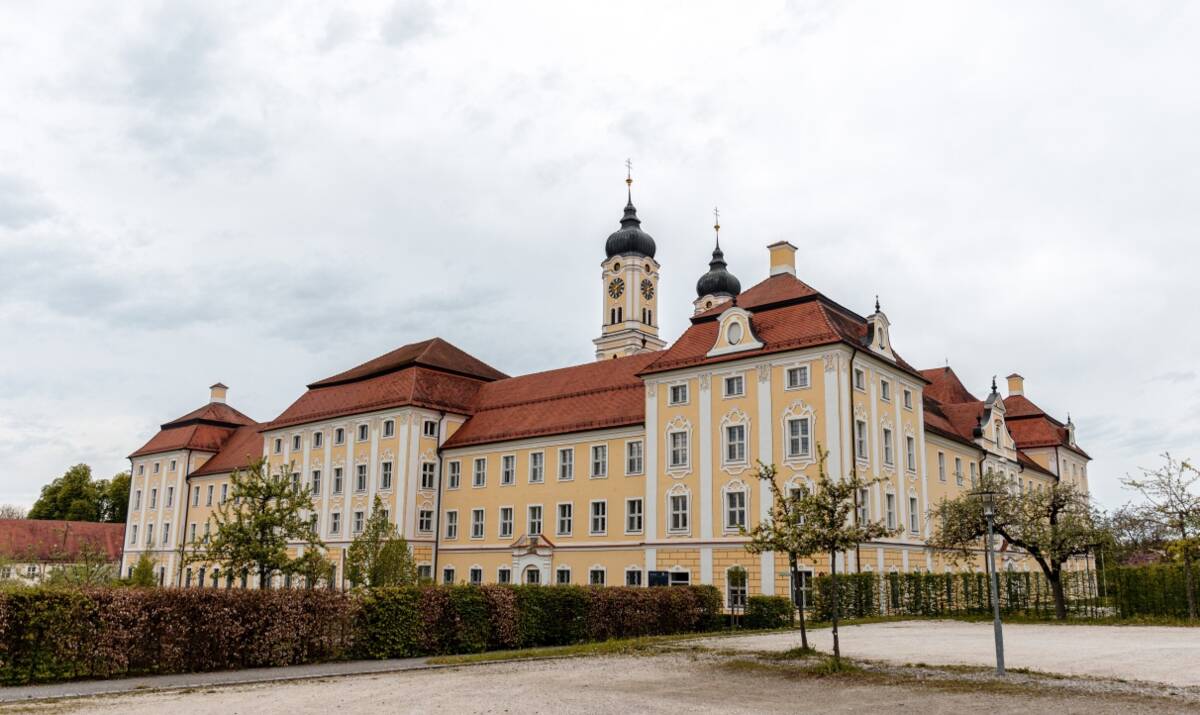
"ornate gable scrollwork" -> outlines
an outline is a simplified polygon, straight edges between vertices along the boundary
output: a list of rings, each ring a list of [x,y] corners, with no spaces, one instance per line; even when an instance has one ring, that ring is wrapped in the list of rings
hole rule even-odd
[[[815,434],[816,424],[816,416],[815,411],[805,400],[794,400],[783,412],[780,419],[783,446],[782,444],[783,463],[793,469],[802,470],[816,462],[816,438]],[[808,451],[795,454],[791,454],[790,437],[788,421],[797,418],[803,418],[808,420],[809,429],[808,440]]]

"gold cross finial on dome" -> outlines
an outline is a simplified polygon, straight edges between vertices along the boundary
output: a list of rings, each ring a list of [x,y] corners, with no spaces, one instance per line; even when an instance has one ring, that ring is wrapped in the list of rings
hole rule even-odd
[[[716,238],[716,246],[719,250],[719,232],[720,228],[719,217],[719,208],[714,207],[713,211],[714,219],[714,224],[713,226]]]

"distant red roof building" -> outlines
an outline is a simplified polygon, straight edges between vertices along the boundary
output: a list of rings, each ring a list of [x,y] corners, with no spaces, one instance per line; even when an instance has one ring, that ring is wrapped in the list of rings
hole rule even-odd
[[[89,548],[102,552],[109,561],[120,561],[126,524],[24,519],[0,520],[0,557],[17,562],[70,563],[78,561],[81,549]]]

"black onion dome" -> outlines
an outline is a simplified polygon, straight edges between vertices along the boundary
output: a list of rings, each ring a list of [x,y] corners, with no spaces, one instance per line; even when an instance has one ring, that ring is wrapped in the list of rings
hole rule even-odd
[[[729,272],[721,250],[718,243],[713,252],[709,271],[700,277],[696,287],[698,298],[707,295],[722,295],[737,296],[741,291],[740,282],[733,274]]]
[[[623,217],[620,222],[621,228],[610,235],[606,242],[606,253],[609,258],[619,255],[637,255],[651,258],[655,257],[656,247],[654,239],[640,228],[641,220],[637,217],[636,210],[630,198],[625,207]]]

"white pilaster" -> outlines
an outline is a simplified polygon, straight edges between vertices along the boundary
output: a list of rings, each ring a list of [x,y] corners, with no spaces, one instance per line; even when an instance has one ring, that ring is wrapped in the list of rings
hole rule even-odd
[[[713,434],[711,378],[711,374],[703,374],[698,377],[699,437],[699,479],[700,539],[711,540],[713,536]]]
[[[657,504],[659,460],[658,458],[657,439],[659,435],[659,425],[657,413],[657,397],[658,385],[654,383],[647,383],[645,393],[645,487],[644,500],[645,540],[652,543],[658,540],[658,513]],[[655,558],[655,550],[649,547],[646,551],[647,569],[652,571]]]
[[[714,583],[713,578],[713,548],[707,546],[700,549],[700,580],[702,584],[710,585]]]

